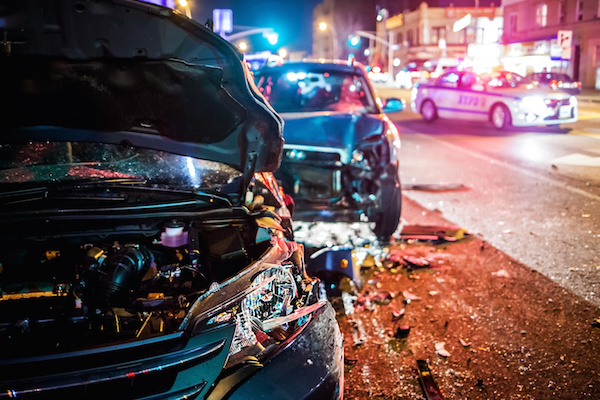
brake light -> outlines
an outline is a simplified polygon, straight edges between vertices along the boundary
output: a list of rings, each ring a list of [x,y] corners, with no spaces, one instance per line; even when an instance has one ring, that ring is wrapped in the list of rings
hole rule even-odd
[[[553,89],[557,89],[558,83],[556,80],[551,80],[549,84],[550,84],[550,85]]]

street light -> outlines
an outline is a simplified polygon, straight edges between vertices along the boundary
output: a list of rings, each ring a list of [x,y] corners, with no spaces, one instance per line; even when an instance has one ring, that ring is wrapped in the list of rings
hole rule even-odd
[[[394,40],[394,36],[393,32],[389,32],[387,41],[377,36],[370,32],[364,31],[355,31],[355,35],[367,38],[378,42],[387,47],[388,51],[388,71],[392,80],[393,70],[393,50],[395,49]]]
[[[187,17],[191,19],[192,17],[190,8],[189,4],[187,0],[178,0],[178,4],[183,8]]]
[[[331,26],[327,24],[328,23],[323,21],[319,23],[319,28],[322,32],[326,32],[328,30],[330,31],[332,38],[332,59],[336,59],[337,53],[337,41],[336,39],[337,35],[334,27],[332,23]]]

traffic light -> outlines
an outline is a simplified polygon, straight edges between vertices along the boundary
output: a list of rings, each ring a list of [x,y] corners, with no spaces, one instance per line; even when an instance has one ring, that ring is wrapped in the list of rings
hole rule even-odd
[[[356,35],[351,35],[349,38],[349,43],[352,47],[356,47],[359,45],[360,41],[360,37]]]

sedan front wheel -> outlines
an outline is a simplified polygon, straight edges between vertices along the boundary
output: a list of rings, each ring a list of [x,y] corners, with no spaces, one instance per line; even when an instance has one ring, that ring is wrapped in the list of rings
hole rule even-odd
[[[426,122],[430,122],[434,121],[437,117],[437,110],[435,104],[430,100],[425,100],[422,105],[421,109],[421,113],[423,117]]]
[[[496,129],[501,130],[509,126],[511,122],[510,113],[506,106],[502,104],[497,104],[492,108],[491,115],[491,119],[492,123]]]

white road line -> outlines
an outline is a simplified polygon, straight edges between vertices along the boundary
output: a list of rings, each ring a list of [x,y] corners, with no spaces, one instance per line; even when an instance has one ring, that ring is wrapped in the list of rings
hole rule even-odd
[[[513,165],[467,149],[424,134],[420,134],[431,140],[437,141],[446,146],[480,159],[519,173],[542,181],[552,185],[569,191],[599,202],[600,202],[600,196],[588,192],[556,180],[518,166]]]

